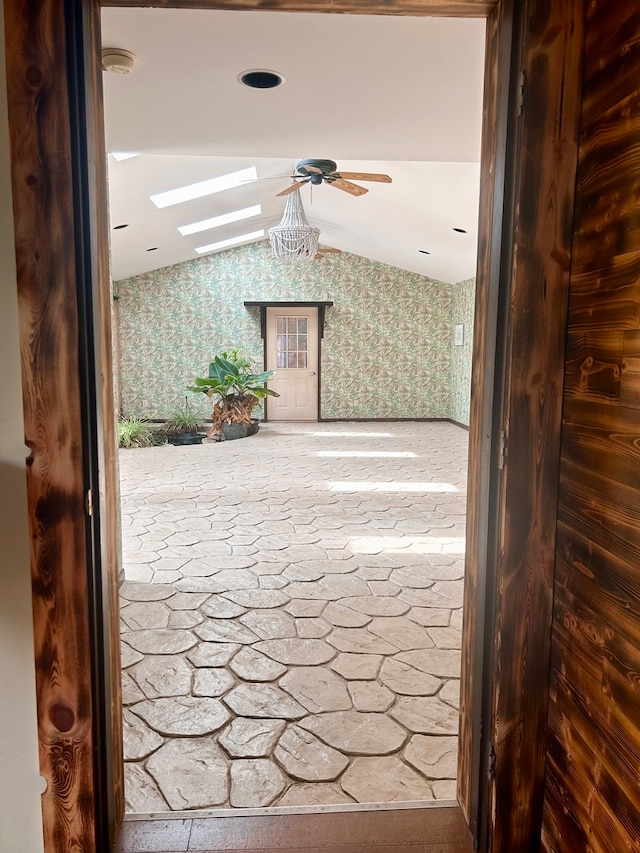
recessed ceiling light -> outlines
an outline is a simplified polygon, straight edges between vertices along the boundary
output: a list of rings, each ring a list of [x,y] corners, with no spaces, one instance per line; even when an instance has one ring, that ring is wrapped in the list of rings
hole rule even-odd
[[[264,229],[231,238],[221,241],[196,248],[195,251],[201,254],[218,250],[240,244],[240,243],[258,239],[264,236]]]
[[[118,151],[114,152],[111,152],[111,156],[118,162],[130,159],[141,156],[141,152],[129,151]]]
[[[454,227],[452,230],[455,232],[465,234],[468,232],[465,229]]]
[[[262,214],[261,205],[258,204],[244,209],[238,210],[200,221],[187,225],[178,227],[179,232],[184,236],[215,228],[230,223],[242,220]]]
[[[128,224],[124,223],[126,224],[121,224],[113,227],[113,230],[119,230],[124,229],[128,227]]]
[[[151,201],[159,208],[163,208],[186,201],[192,200],[238,186],[246,182],[257,180],[257,172],[254,166],[234,172],[198,182],[150,196]]]
[[[270,89],[280,86],[285,80],[284,76],[280,73],[265,69],[251,69],[240,73],[237,78],[239,82],[248,87],[258,89]]]
[[[421,253],[427,255],[431,254],[430,251],[424,250],[417,250]]]

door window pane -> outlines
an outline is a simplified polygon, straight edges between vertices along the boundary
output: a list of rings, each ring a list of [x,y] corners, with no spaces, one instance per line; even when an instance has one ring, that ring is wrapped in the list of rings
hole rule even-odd
[[[301,368],[305,369],[308,365],[308,350],[307,317],[296,317],[278,316],[276,320],[277,338],[276,346],[277,352],[277,367],[294,369]]]

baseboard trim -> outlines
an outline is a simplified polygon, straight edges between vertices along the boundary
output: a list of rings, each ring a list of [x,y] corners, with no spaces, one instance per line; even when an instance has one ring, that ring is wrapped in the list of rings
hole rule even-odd
[[[382,423],[405,422],[450,422],[450,418],[443,417],[433,418],[425,417],[421,418],[417,417],[413,418],[392,417],[378,418],[359,418],[355,417],[327,418],[322,417],[318,419],[317,423],[374,423],[378,422]]]

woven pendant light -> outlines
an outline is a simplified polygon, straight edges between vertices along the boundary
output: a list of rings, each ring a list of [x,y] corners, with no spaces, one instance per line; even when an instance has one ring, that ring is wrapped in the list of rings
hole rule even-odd
[[[309,225],[305,215],[299,191],[294,191],[288,195],[283,217],[279,224],[269,229],[269,238],[274,257],[284,262],[299,260],[310,261],[314,259],[317,251],[320,233],[319,229]]]

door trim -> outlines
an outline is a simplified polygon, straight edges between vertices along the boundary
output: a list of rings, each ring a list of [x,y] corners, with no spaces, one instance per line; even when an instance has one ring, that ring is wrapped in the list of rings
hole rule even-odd
[[[264,342],[264,359],[265,369],[269,369],[268,352],[270,339],[269,330],[269,311],[279,308],[308,308],[315,311],[316,343],[316,350],[315,355],[316,365],[315,369],[316,375],[316,383],[315,420],[300,421],[300,423],[317,423],[321,421],[321,350],[322,334],[324,326],[324,321],[321,328],[320,309],[314,305],[303,306],[298,303],[294,305],[287,305],[269,306],[265,309],[266,319],[266,328]],[[269,420],[268,415],[270,405],[275,406],[275,402],[267,397],[265,399],[264,418],[266,423]],[[322,314],[324,318],[324,310]]]
[[[319,339],[324,338],[325,316],[325,309],[334,305],[333,301],[244,301],[244,306],[248,308],[260,308],[261,339],[266,340],[266,308],[307,307],[318,307],[318,329]]]
[[[34,619],[42,761],[51,785],[42,803],[47,853],[63,848],[60,832],[73,831],[78,847],[91,853],[105,844],[96,831],[95,775],[107,773],[104,753],[92,749],[91,656],[92,638],[102,638],[101,617],[85,596],[89,574],[101,586],[100,570],[87,552],[85,536],[87,484],[83,472],[89,439],[79,426],[85,391],[79,380],[78,359],[85,359],[76,307],[79,288],[91,285],[104,291],[100,301],[102,400],[109,394],[108,358],[103,343],[111,335],[103,297],[108,281],[80,282],[76,265],[75,218],[84,216],[93,259],[103,271],[108,234],[104,182],[101,178],[84,215],[72,203],[72,173],[88,168],[93,176],[104,172],[104,146],[87,132],[85,109],[101,114],[98,36],[100,28],[98,0],[77,0],[91,25],[92,41],[85,25],[82,52],[91,67],[82,102],[70,97],[63,68],[72,71],[64,45],[75,36],[69,25],[73,0],[5,0],[7,64],[26,437],[33,449],[28,468],[29,511],[33,536]],[[554,4],[522,0],[523,40],[511,63],[486,84],[484,125],[503,119],[505,108],[491,98],[505,83],[513,93],[521,86],[521,70],[527,72],[518,116],[510,115],[513,132],[506,142],[520,168],[514,191],[514,222],[503,218],[504,178],[495,147],[483,151],[483,167],[496,166],[491,185],[484,184],[490,217],[480,218],[480,246],[500,269],[511,299],[500,320],[505,332],[505,403],[500,425],[509,439],[509,451],[490,505],[478,506],[478,498],[487,487],[487,458],[479,458],[473,512],[478,544],[495,530],[499,564],[486,563],[496,589],[505,590],[497,612],[495,599],[465,601],[467,630],[481,633],[496,663],[483,659],[483,669],[491,671],[491,717],[482,721],[482,738],[494,737],[497,757],[487,816],[494,851],[532,849],[540,830],[535,802],[543,786],[548,665],[549,584],[553,574],[553,531],[559,448],[559,409],[564,371],[563,304],[571,258],[570,231],[575,185],[583,0]],[[473,0],[275,0],[266,7],[263,0],[112,0],[107,5],[383,13],[437,14],[482,17],[507,6]],[[500,460],[495,421],[484,418],[494,399],[487,375],[490,354],[477,344],[484,357],[473,394],[471,441]],[[65,768],[53,761],[52,743],[74,742],[74,761]],[[58,703],[46,692],[55,659],[64,688]],[[535,602],[535,631],[525,631],[522,625],[522,601]],[[70,111],[76,113],[80,162],[71,158]],[[481,675],[466,655],[463,678],[471,687]],[[112,476],[110,439],[105,431],[105,479]],[[493,282],[480,267],[478,280],[486,300]],[[496,631],[481,631],[478,616],[496,619]],[[480,770],[468,753],[465,771],[472,780]],[[528,323],[534,316],[547,351],[532,334]],[[104,423],[90,406],[98,431],[110,429],[107,410]],[[468,794],[459,795],[467,819],[473,819]],[[536,485],[523,504],[521,483]],[[512,265],[507,264],[510,246],[517,246]],[[96,276],[95,263],[89,264],[86,275]]]
[[[314,307],[318,308],[318,340],[317,363],[317,422],[322,422],[321,399],[322,365],[321,358],[322,341],[324,337],[325,321],[325,315],[326,309],[334,305],[333,301],[327,300],[312,301],[294,300],[253,301],[249,300],[243,303],[246,308],[259,308],[260,314],[261,337],[263,341],[263,363],[266,370],[267,358],[267,308],[285,308],[290,307],[295,308]],[[265,398],[263,414],[265,423],[269,422],[268,412],[269,408],[269,398]]]
[[[48,786],[41,799],[45,850],[79,849],[95,853],[113,839],[124,808],[117,596],[118,534],[115,463],[115,419],[113,409],[105,154],[102,118],[98,0],[66,1],[53,5],[47,0],[4,0],[8,107],[15,229],[25,440],[31,451],[26,463],[31,545],[31,570],[40,770]]]

